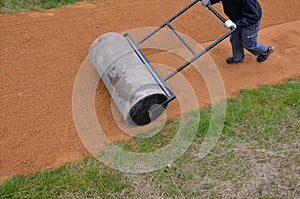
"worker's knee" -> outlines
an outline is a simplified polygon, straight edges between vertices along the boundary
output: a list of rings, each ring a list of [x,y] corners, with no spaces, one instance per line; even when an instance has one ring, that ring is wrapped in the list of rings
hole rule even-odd
[[[230,43],[231,41],[232,46],[236,46],[240,44],[241,42],[241,40],[240,33],[237,31],[233,33],[230,38]]]
[[[259,28],[257,24],[254,25],[246,28],[243,28],[241,31],[241,42],[244,47],[244,48],[249,49],[255,48],[257,44],[257,38],[259,30]]]
[[[247,49],[252,49],[256,47],[257,43],[257,35],[256,35],[252,37],[243,38],[241,44],[242,42],[243,47]]]

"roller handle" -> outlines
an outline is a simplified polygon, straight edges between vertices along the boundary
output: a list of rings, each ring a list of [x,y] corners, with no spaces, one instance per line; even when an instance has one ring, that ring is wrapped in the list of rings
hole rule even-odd
[[[226,19],[220,14],[218,14],[220,13],[216,11],[211,5],[212,4],[208,4],[207,7],[212,13],[216,16],[224,23],[226,22]],[[233,28],[229,28],[232,30],[236,29],[232,27]]]
[[[226,19],[215,10],[211,5],[212,4],[208,4],[207,7],[214,15],[215,13],[215,17],[216,15],[224,24],[226,21]]]

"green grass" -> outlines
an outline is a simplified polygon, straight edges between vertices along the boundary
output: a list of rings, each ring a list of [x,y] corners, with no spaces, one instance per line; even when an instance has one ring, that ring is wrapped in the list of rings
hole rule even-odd
[[[70,4],[74,4],[83,0],[0,0],[0,9],[5,13],[10,14],[24,11],[39,10],[43,10],[60,7],[60,6],[64,6]],[[96,1],[94,0],[87,0],[90,1]]]
[[[65,165],[56,170],[50,171],[51,170],[41,172],[28,177],[22,176],[16,177],[12,177],[8,180],[5,183],[0,189],[0,198],[56,198],[59,196],[63,198],[71,198],[78,197],[78,198],[98,196],[102,198],[108,198],[113,197],[115,193],[121,192],[125,188],[130,186],[130,184],[124,180],[124,174],[114,171],[104,166],[91,158],[86,158],[79,162]]]
[[[70,163],[58,169],[45,171],[28,176],[15,176],[7,179],[0,189],[0,198],[299,198],[299,183],[300,179],[299,172],[300,159],[299,155],[300,115],[300,77],[287,82],[274,85],[265,85],[256,90],[242,89],[240,95],[229,99],[227,107],[227,114],[223,131],[217,144],[209,154],[202,160],[197,156],[204,136],[209,126],[210,116],[208,107],[200,111],[201,118],[196,138],[186,153],[171,165],[155,172],[143,174],[126,174],[108,168],[92,158],[86,158],[79,162]],[[168,122],[161,132],[151,138],[146,139],[136,138],[132,140],[117,143],[125,149],[138,152],[150,152],[163,146],[174,137],[180,120],[175,118]]]

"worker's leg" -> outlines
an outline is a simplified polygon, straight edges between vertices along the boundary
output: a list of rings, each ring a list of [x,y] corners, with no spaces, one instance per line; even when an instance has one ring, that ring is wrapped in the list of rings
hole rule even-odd
[[[242,28],[241,29],[241,38],[243,47],[245,48],[254,55],[256,55],[256,56],[264,53],[268,51],[268,47],[263,44],[257,40],[258,33],[260,30],[259,25],[260,27],[260,21],[255,24],[248,27]]]
[[[227,61],[227,63],[229,59],[233,59],[231,60],[236,63],[239,62],[244,59],[244,50],[243,46],[241,42],[242,42],[241,33],[241,29],[239,28],[231,35],[230,40],[232,47],[233,56],[232,58],[228,58]]]

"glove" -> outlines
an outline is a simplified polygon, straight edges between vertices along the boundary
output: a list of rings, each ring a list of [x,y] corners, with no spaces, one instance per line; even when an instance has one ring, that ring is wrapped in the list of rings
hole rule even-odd
[[[210,4],[210,0],[202,0],[202,4],[204,7],[208,7],[206,6]]]
[[[237,27],[237,25],[233,22],[231,20],[227,20],[224,24],[224,28],[225,27],[229,29],[236,29]]]

